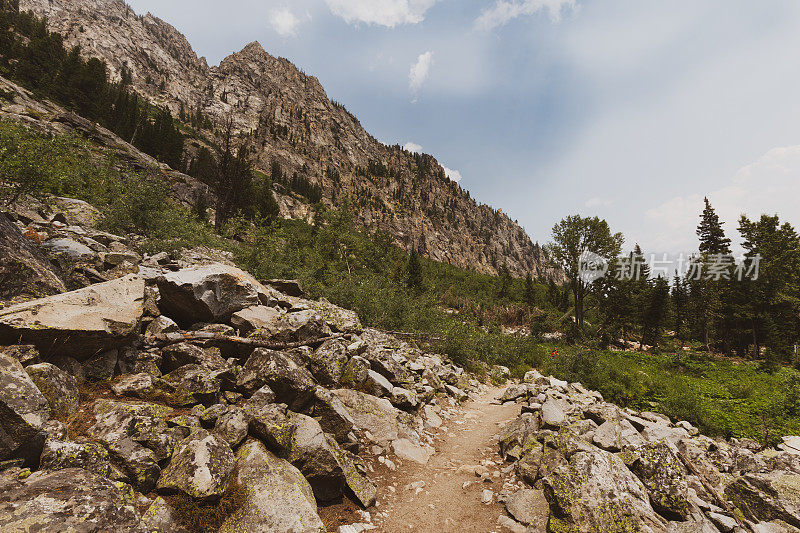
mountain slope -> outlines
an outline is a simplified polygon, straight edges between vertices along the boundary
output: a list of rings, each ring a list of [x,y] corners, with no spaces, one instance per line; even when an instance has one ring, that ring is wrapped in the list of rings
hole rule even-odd
[[[501,212],[475,202],[459,185],[447,179],[441,166],[432,156],[411,154],[398,146],[385,146],[367,133],[356,118],[341,105],[330,100],[318,80],[301,72],[289,61],[271,56],[257,43],[252,43],[215,66],[209,66],[203,57],[199,59],[184,36],[167,23],[151,15],[139,16],[121,0],[21,0],[20,7],[48,17],[50,28],[64,35],[68,45],[80,44],[85,54],[105,59],[114,77],[130,72],[135,88],[154,102],[169,106],[175,115],[202,114],[217,132],[231,118],[238,133],[253,136],[258,167],[265,170],[278,163],[286,179],[276,187],[283,216],[308,219],[311,203],[290,190],[293,175],[321,188],[322,202],[329,206],[348,202],[365,228],[387,231],[404,248],[417,247],[430,258],[494,275],[504,264],[517,277],[530,272],[543,278],[553,274],[540,249],[518,225]]]

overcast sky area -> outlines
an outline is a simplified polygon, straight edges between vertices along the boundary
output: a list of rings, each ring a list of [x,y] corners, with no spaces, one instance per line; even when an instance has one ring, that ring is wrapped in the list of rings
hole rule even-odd
[[[389,0],[127,0],[139,14],[149,11],[177,27],[212,65],[257,39],[269,53],[290,59],[305,72],[319,78],[330,97],[347,105],[370,133],[387,144],[399,143],[434,155],[476,200],[502,209],[524,226],[534,241],[547,242],[552,226],[567,214],[598,215],[625,234],[628,246],[638,241],[647,252],[689,252],[697,248],[695,230],[705,194],[726,222],[727,233],[736,240],[739,214],[775,213],[800,226],[800,2],[793,0]]]

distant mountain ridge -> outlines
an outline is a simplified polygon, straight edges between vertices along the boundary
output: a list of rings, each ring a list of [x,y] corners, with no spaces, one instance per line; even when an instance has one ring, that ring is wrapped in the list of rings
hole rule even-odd
[[[196,54],[185,36],[169,24],[150,14],[140,16],[121,0],[20,0],[20,8],[47,17],[50,30],[60,32],[68,45],[79,44],[85,55],[103,58],[115,78],[129,73],[137,91],[159,105],[168,105],[175,115],[200,112],[211,124],[211,137],[231,117],[236,132],[253,136],[258,168],[268,171],[274,161],[280,164],[287,177],[296,174],[321,188],[322,202],[329,206],[349,202],[360,224],[371,230],[386,230],[404,249],[415,247],[432,259],[494,275],[505,265],[513,275],[522,276],[529,272],[538,277],[547,278],[556,272],[547,262],[542,251],[517,223],[498,210],[476,203],[466,191],[446,177],[442,166],[431,156],[412,154],[397,146],[386,146],[371,136],[342,105],[330,100],[316,77],[306,75],[287,60],[270,55],[256,42],[211,67]],[[312,210],[308,200],[279,187],[275,190],[283,217],[308,218]]]

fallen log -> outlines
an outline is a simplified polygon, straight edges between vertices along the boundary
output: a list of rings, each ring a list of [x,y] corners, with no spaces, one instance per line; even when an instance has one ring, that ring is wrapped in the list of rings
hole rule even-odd
[[[698,478],[705,489],[716,500],[718,505],[730,513],[740,526],[744,527],[745,525],[728,502],[724,498],[711,484],[699,470],[689,460],[682,452],[678,450],[677,454],[688,470]]]
[[[291,342],[284,342],[260,339],[258,338],[248,338],[209,332],[174,332],[148,337],[144,340],[148,345],[162,347],[183,342],[204,341],[211,341],[224,342],[256,347],[261,347],[274,350],[284,350],[307,346],[318,346],[329,340],[341,337],[341,335],[332,335],[303,341]]]

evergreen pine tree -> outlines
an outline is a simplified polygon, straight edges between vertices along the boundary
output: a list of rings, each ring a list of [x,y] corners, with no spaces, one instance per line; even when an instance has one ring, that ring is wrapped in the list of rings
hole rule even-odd
[[[536,307],[536,297],[532,277],[529,272],[526,276],[525,283],[524,296],[525,306],[526,304],[530,310]]]
[[[412,248],[408,262],[407,269],[407,287],[415,289],[421,289],[423,282],[423,278],[421,262],[416,248]]]
[[[669,305],[669,297],[670,291],[668,281],[660,275],[653,283],[650,291],[648,291],[648,300],[643,315],[643,322],[642,327],[643,331],[642,344],[649,345],[656,351],[663,332],[663,328],[665,324]]]
[[[701,221],[697,229],[697,234],[700,240],[700,244],[699,249],[701,254],[730,254],[730,239],[726,238],[723,227],[723,225],[715,211],[706,196],[704,199],[705,207],[701,216]]]

